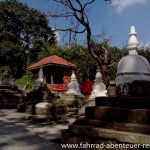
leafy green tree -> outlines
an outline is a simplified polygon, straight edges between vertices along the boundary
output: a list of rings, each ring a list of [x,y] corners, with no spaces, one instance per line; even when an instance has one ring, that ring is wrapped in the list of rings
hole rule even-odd
[[[78,68],[76,68],[78,80],[81,82],[90,80],[94,80],[95,76],[96,67],[97,65],[95,61],[93,59],[89,53],[87,53],[87,48],[83,46],[75,44],[72,44],[69,48],[65,47],[67,48],[64,47],[64,52],[63,57],[69,61],[70,61],[78,66],[76,67]]]
[[[9,65],[10,67],[10,71],[16,75],[16,74],[20,75],[19,71],[20,71],[26,67],[25,64],[27,57],[25,52],[28,50],[28,51],[32,51],[34,46],[37,47],[36,45],[42,45],[45,41],[46,42],[50,45],[55,44],[56,42],[55,34],[52,30],[52,28],[48,26],[48,22],[44,14],[37,10],[29,7],[27,5],[20,2],[16,0],[4,0],[0,1],[0,53],[1,61],[3,65]],[[34,54],[34,59],[36,59],[37,55],[36,55],[32,52],[30,52],[31,59],[33,54]],[[40,46],[33,52],[36,52],[36,50],[41,51],[41,50]]]
[[[148,61],[150,64],[150,47],[141,47],[141,48],[138,52],[139,54],[145,57]]]
[[[110,55],[109,53],[111,60],[111,62],[109,66],[108,67],[108,81],[114,80],[116,76],[117,71],[117,67],[118,63],[122,57],[123,55],[123,51],[124,53],[123,49],[120,49],[116,47],[109,47],[110,51]]]
[[[22,47],[17,44],[7,41],[2,41],[4,42],[0,43],[0,48],[1,52],[0,53],[0,67],[6,66],[10,66],[9,67],[7,71],[9,71],[9,73],[15,73],[16,77],[18,77],[24,72],[25,68],[24,68],[25,66],[24,65],[25,59]]]
[[[38,60],[40,60],[46,57],[53,55],[57,55],[61,57],[63,56],[63,53],[64,51],[63,47],[57,46],[59,45],[53,45],[49,46],[46,42],[44,45],[44,49],[39,55],[37,59]]]

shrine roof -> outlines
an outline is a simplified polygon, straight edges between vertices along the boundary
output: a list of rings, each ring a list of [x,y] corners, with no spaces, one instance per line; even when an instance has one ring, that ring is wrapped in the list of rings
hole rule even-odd
[[[39,68],[50,65],[57,65],[67,67],[73,68],[71,67],[76,67],[76,65],[60,57],[56,55],[52,55],[52,56],[47,57],[33,64],[28,67],[28,70],[32,70],[38,68]]]

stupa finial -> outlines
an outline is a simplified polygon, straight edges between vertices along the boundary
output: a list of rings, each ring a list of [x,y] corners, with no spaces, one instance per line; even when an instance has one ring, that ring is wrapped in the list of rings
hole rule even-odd
[[[137,35],[137,33],[135,29],[135,26],[131,26],[130,33],[130,35]]]
[[[127,46],[128,51],[129,49],[129,55],[137,55],[138,54],[137,50],[139,49],[139,44],[137,38],[137,33],[134,26],[131,26],[130,32],[129,36],[130,34],[129,40]]]

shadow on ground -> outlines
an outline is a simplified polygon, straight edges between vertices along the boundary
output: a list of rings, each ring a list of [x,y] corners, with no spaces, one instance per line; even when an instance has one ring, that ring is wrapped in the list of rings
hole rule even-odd
[[[5,112],[1,111],[0,112],[0,150],[61,150],[60,145],[61,144],[56,144],[56,142],[60,142],[60,138],[59,140],[61,130],[59,127],[59,125],[55,124],[42,126],[37,124],[33,124],[27,120],[24,120],[23,117],[18,118],[17,114],[6,114]],[[50,128],[50,131],[48,132],[45,131],[44,128]],[[56,131],[54,132],[53,133],[53,129],[54,127]],[[33,133],[32,131],[33,129]]]

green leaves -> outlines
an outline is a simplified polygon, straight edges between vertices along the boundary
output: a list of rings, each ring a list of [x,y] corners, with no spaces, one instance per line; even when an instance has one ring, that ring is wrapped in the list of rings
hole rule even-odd
[[[44,41],[51,45],[56,43],[55,35],[51,28],[51,27],[48,26],[48,22],[47,19],[44,14],[37,10],[29,7],[27,5],[20,2],[16,0],[2,0],[4,1],[0,1],[0,57],[4,59],[1,60],[1,65],[8,65],[13,64],[13,68],[10,67],[11,70],[15,70],[14,74],[17,74],[22,68],[25,69],[26,65],[27,57],[25,53],[26,50],[29,50],[31,58],[33,53],[31,51],[33,50],[33,46],[34,42],[38,43],[39,41],[39,45],[43,45]],[[20,65],[21,68],[15,69],[16,63]],[[36,56],[35,60],[37,58],[37,54]],[[41,47],[38,48],[41,49]]]

